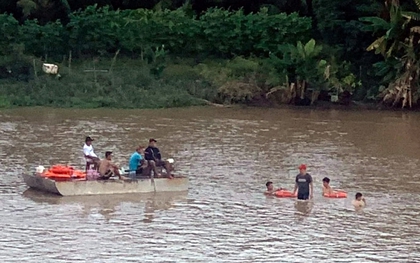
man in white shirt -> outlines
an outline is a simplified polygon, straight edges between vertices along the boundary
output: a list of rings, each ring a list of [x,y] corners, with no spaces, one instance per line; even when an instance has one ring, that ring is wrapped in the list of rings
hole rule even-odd
[[[92,138],[88,136],[89,137],[86,137],[85,143],[83,147],[84,156],[86,160],[86,169],[87,171],[90,167],[90,165],[94,165],[93,169],[97,169],[98,164],[100,160],[94,152],[94,150],[92,144],[93,139]]]

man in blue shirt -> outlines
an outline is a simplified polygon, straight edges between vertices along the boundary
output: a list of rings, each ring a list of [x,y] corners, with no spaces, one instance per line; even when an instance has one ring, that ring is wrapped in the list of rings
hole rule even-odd
[[[142,155],[144,154],[144,147],[142,146],[138,146],[136,150],[131,156],[129,162],[130,177],[134,178],[137,174],[142,174],[142,167],[144,163],[144,159]]]

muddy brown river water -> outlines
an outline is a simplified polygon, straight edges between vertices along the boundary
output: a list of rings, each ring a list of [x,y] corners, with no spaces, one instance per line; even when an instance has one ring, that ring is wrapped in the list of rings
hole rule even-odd
[[[0,178],[0,262],[267,262],[420,262],[420,154],[420,113],[294,109],[228,109],[200,108],[157,110],[82,110],[37,108],[0,110],[0,166],[2,170]],[[126,166],[130,155],[139,143],[145,145],[150,137],[155,137],[164,156],[175,158],[177,173],[190,176],[190,187],[188,193],[129,196],[123,195],[68,198],[47,195],[27,189],[20,175],[40,165],[67,163],[81,167],[83,142],[86,135],[94,137],[95,152],[102,156],[106,150],[114,151],[114,160]],[[314,179],[314,199],[309,202],[267,197],[262,194],[267,180],[272,180],[275,185],[292,189],[297,166],[305,162]],[[328,175],[333,187],[344,189],[350,193],[348,199],[328,199],[321,196],[321,179]],[[361,211],[355,211],[351,204],[355,192],[362,192],[367,198],[367,207]]]

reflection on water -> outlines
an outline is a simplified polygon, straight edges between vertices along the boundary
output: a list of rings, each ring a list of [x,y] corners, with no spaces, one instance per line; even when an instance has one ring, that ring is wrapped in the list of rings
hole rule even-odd
[[[88,216],[92,213],[98,213],[108,220],[114,215],[120,205],[129,203],[134,204],[144,204],[144,217],[143,222],[151,223],[156,211],[171,209],[176,203],[186,202],[187,198],[187,192],[182,191],[178,192],[153,193],[141,194],[126,194],[104,195],[82,196],[68,196],[64,197],[41,192],[33,189],[27,189],[22,195],[26,198],[40,204],[47,203],[53,205],[78,205],[82,207],[82,213],[84,216]]]
[[[309,216],[312,210],[313,206],[313,202],[311,201],[295,201],[295,207],[296,211],[295,215],[300,216],[305,216],[303,217]]]
[[[17,109],[0,111],[0,165],[3,169],[0,179],[0,217],[2,221],[0,262],[238,262],[242,263],[273,262],[417,262],[420,257],[418,250],[420,230],[420,176],[418,172],[420,165],[418,150],[420,146],[420,115],[416,113],[391,112],[317,111],[305,109],[217,109],[199,108],[160,110],[109,110]],[[174,196],[168,193],[153,195],[70,197],[47,196],[27,189],[19,175],[37,166],[68,162],[79,167],[83,165],[82,146],[86,135],[95,137],[94,148],[101,157],[108,150],[114,151],[114,160],[127,166],[128,159],[138,144],[146,144],[149,137],[157,138],[163,157],[175,157],[177,173],[190,176],[189,192]],[[305,162],[314,180],[314,198],[308,202],[299,202],[293,199],[267,197],[262,194],[267,181],[273,181],[276,186],[293,189],[298,164]],[[326,176],[330,177],[332,187],[345,189],[350,196],[346,199],[323,198],[321,194],[322,180]],[[368,204],[362,211],[356,211],[351,202],[357,192],[363,193]]]

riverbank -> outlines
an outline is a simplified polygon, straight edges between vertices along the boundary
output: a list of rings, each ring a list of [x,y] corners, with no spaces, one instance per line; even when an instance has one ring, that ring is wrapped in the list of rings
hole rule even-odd
[[[273,91],[272,74],[263,74],[270,71],[267,65],[256,59],[246,59],[239,57],[229,60],[209,58],[199,61],[195,58],[187,58],[167,57],[163,60],[158,60],[150,62],[137,58],[119,57],[117,53],[114,57],[77,60],[65,59],[60,63],[55,63],[58,67],[58,75],[46,74],[42,69],[43,61],[27,57],[22,58],[16,62],[15,66],[7,76],[0,79],[0,108],[41,106],[67,108],[118,108],[135,109],[166,108],[208,105],[219,107],[229,107],[233,105],[242,105],[262,107],[278,107],[282,105],[302,104],[312,108],[377,108],[375,104],[358,103],[347,106],[342,106],[329,102],[330,97],[327,91],[309,106],[311,93],[306,91],[304,100],[296,101],[287,87],[276,86]]]
[[[97,58],[89,60],[65,60],[57,64],[59,68],[59,74],[55,75],[47,74],[41,70],[43,61],[33,60],[31,64],[27,61],[21,61],[21,67],[15,69],[18,73],[12,71],[9,78],[0,79],[0,107],[42,106],[72,108],[163,108],[205,105],[207,101],[213,101],[216,94],[214,88],[202,82],[186,61],[182,66],[173,63],[156,73],[160,65],[156,64],[151,65],[141,60],[113,57],[115,58]]]
[[[282,108],[283,107],[303,107],[312,109],[391,110],[399,110],[374,101],[354,100],[354,94],[339,95],[336,102],[331,102],[332,95],[337,94],[333,91],[325,90],[319,91],[315,100],[313,100],[314,89],[305,88],[302,96],[286,84],[281,85],[279,80],[274,78],[273,69],[262,59],[236,57],[232,60],[212,58],[207,58],[200,61],[195,58],[166,57],[162,60],[148,61],[144,59],[119,56],[117,52],[113,57],[74,60],[65,59],[60,63],[55,63],[58,67],[58,74],[47,74],[42,69],[43,61],[25,56],[17,60],[9,75],[0,79],[0,108],[30,107],[39,106],[63,108],[107,108],[130,109],[147,109],[201,106],[228,107],[239,106]]]

